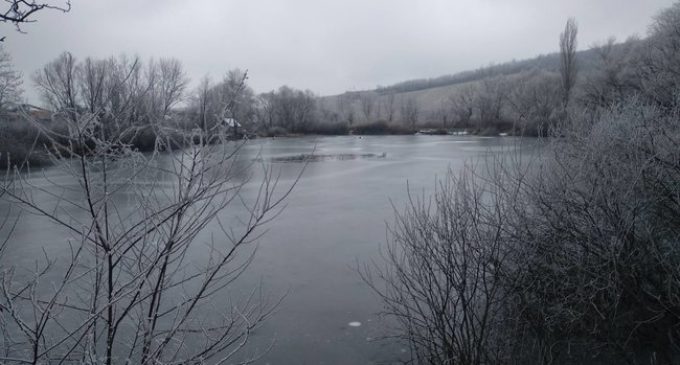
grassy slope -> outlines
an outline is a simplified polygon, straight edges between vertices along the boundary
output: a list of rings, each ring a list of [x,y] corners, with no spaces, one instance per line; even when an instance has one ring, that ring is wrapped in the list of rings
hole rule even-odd
[[[528,71],[539,70],[557,72],[559,68],[559,57],[557,53],[542,55],[531,59],[520,61],[514,61],[471,71],[429,79],[413,80],[407,81],[379,89],[345,93],[341,95],[324,96],[319,100],[323,108],[335,113],[339,112],[338,105],[340,96],[349,96],[353,99],[352,104],[357,122],[364,121],[360,100],[363,95],[370,94],[375,98],[375,109],[381,108],[387,102],[389,94],[394,94],[394,111],[398,116],[401,100],[413,99],[418,105],[420,113],[419,117],[420,123],[427,122],[430,114],[447,107],[448,101],[462,89],[468,86],[477,86],[487,78],[502,75],[508,77],[509,81]],[[578,51],[580,70],[582,74],[588,73],[596,66],[597,56],[595,50]]]

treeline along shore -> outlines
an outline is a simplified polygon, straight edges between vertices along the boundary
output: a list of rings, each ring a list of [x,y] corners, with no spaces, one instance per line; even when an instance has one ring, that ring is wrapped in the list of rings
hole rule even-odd
[[[648,36],[619,42],[612,38],[588,50],[577,51],[577,24],[571,20],[559,40],[559,52],[523,61],[516,61],[453,75],[423,80],[413,80],[372,90],[349,92],[332,96],[319,96],[308,90],[300,90],[287,86],[257,95],[248,84],[247,73],[238,69],[227,71],[223,78],[216,81],[206,77],[192,87],[181,62],[176,59],[144,59],[125,55],[101,59],[89,58],[77,59],[67,51],[27,78],[14,70],[10,54],[3,51],[0,64],[3,70],[0,97],[0,153],[3,166],[30,162],[34,165],[46,163],[45,141],[39,134],[49,131],[65,134],[65,120],[74,120],[85,114],[95,116],[98,124],[111,135],[126,133],[128,144],[140,150],[152,150],[160,130],[187,133],[196,128],[217,133],[229,133],[234,138],[268,136],[372,134],[376,135],[426,133],[430,134],[465,133],[490,136],[498,135],[547,136],[552,128],[573,116],[605,110],[624,98],[635,95],[644,100],[666,108],[675,102],[675,66],[668,55],[657,50],[663,30],[652,26]],[[37,89],[41,102],[39,107],[22,102],[22,88]]]

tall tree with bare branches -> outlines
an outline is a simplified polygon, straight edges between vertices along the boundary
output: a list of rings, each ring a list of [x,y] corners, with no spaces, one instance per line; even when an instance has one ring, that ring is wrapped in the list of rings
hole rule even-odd
[[[10,54],[0,47],[0,111],[5,109],[13,103],[19,102],[22,91],[21,87],[23,82],[22,79],[22,74],[15,69]]]
[[[269,301],[258,288],[230,303],[214,303],[214,297],[225,298],[233,282],[251,262],[254,251],[247,248],[262,232],[261,227],[280,212],[293,184],[282,190],[271,165],[251,173],[251,164],[237,160],[242,143],[227,141],[224,135],[213,135],[197,129],[179,135],[165,124],[161,115],[153,119],[158,135],[153,153],[141,153],[129,144],[125,131],[113,136],[105,135],[99,126],[101,114],[77,110],[74,119],[66,118],[67,135],[44,129],[54,163],[79,188],[64,195],[68,188],[56,182],[41,186],[20,171],[9,170],[0,184],[0,198],[25,211],[36,213],[71,234],[69,239],[49,242],[68,253],[63,256],[45,256],[43,264],[37,264],[35,271],[8,264],[0,268],[0,364],[83,363],[114,364],[224,363],[230,361],[248,341],[253,330],[269,317],[277,301]],[[255,172],[260,183],[246,187]],[[192,255],[197,252],[205,253],[202,260]],[[185,147],[167,154],[175,146]],[[216,231],[205,235],[211,226]],[[137,126],[126,127],[134,133]],[[250,253],[237,257],[243,251]]]
[[[576,82],[578,70],[578,66],[576,57],[577,41],[578,27],[575,18],[570,18],[567,22],[564,30],[560,35],[559,41],[560,47],[560,71],[562,82],[563,99],[565,108],[568,106],[571,96],[572,91]]]

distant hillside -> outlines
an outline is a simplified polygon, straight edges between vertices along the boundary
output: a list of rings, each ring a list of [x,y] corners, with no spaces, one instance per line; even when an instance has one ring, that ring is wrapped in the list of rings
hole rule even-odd
[[[519,61],[515,60],[497,65],[493,65],[470,71],[465,71],[450,75],[446,75],[433,78],[409,80],[385,87],[379,87],[374,90],[380,94],[388,93],[399,93],[422,90],[465,83],[474,81],[478,81],[485,78],[497,76],[505,76],[533,70],[541,70],[553,72],[557,72],[559,68],[559,53],[553,53]],[[593,67],[597,60],[597,56],[593,49],[578,52],[577,55],[582,70],[587,71]]]
[[[402,119],[400,115],[407,107],[406,102],[412,102],[418,109],[418,123],[437,123],[451,117],[451,100],[464,89],[479,87],[482,81],[493,78],[502,77],[510,83],[522,76],[537,72],[557,73],[559,69],[559,53],[552,53],[525,60],[515,61],[480,68],[480,69],[426,79],[409,80],[392,85],[381,87],[371,90],[348,92],[338,95],[328,96],[319,98],[320,107],[325,113],[323,120],[331,122],[342,120],[349,120],[360,123],[366,121],[381,119],[388,120],[391,113],[395,119]],[[580,74],[584,75],[593,70],[598,64],[598,55],[596,49],[589,49],[577,53]]]

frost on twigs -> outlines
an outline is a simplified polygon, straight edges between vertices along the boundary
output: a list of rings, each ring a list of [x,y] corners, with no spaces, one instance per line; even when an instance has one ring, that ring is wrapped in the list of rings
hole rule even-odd
[[[210,362],[220,363],[234,357],[247,343],[253,330],[269,317],[280,299],[272,299],[257,287],[247,295],[227,301],[233,283],[251,262],[254,250],[248,249],[264,231],[263,226],[281,212],[284,201],[294,184],[281,187],[272,166],[238,160],[244,143],[227,141],[224,136],[201,131],[187,132],[155,118],[147,125],[104,122],[103,114],[66,111],[57,117],[62,128],[48,129],[38,123],[55,167],[69,178],[40,178],[17,171],[8,171],[7,178],[0,183],[0,197],[27,212],[41,216],[70,234],[68,242],[56,240],[50,247],[60,247],[62,254],[56,256],[46,253],[31,270],[4,265],[0,270],[0,319],[5,340],[0,345],[0,362],[60,362],[117,363],[121,358],[140,364]],[[133,140],[150,129],[154,132],[153,151],[143,153],[134,148]],[[252,166],[261,166],[255,179]]]

